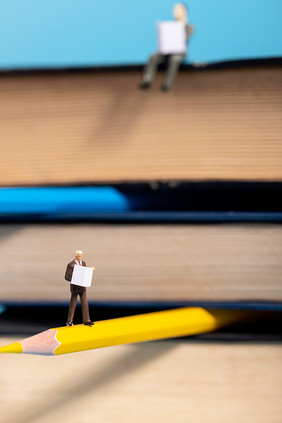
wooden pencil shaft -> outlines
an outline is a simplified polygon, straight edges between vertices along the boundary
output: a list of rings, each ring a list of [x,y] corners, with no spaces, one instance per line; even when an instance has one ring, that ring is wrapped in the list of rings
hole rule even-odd
[[[0,352],[11,352],[47,355],[57,355],[122,344],[185,336],[211,331],[228,324],[232,323],[241,319],[244,313],[232,311],[215,311],[211,312],[201,308],[182,308],[171,310],[151,313],[96,322],[94,326],[90,327],[83,325],[76,325],[72,327],[61,327],[50,329],[41,333],[5,347],[0,348]]]

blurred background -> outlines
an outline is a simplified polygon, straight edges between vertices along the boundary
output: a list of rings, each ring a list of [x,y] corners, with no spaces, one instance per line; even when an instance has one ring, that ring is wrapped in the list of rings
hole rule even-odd
[[[51,358],[17,355],[0,355],[0,423],[87,422],[186,422],[191,419],[203,423],[226,421],[279,423],[281,419],[282,369],[282,203],[282,3],[278,0],[187,1],[188,21],[194,29],[188,44],[187,54],[169,91],[160,91],[168,63],[161,64],[150,89],[138,89],[148,57],[157,51],[157,22],[172,20],[174,3],[169,0],[138,3],[126,0],[106,3],[88,1],[0,0],[0,338],[1,346],[66,322],[69,300],[69,285],[64,279],[65,267],[74,257],[75,250],[83,249],[85,262],[96,267],[93,284],[88,293],[91,317],[94,321],[184,306],[199,306],[211,309],[249,310],[252,321],[211,333],[186,338],[121,346]],[[74,323],[81,323],[81,309],[77,308]]]

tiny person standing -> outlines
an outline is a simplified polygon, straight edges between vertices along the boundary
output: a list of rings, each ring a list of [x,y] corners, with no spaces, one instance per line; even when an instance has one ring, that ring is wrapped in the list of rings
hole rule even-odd
[[[85,325],[91,326],[95,324],[90,320],[89,309],[86,291],[86,287],[78,286],[79,285],[70,284],[71,295],[69,308],[68,317],[66,324],[68,326],[73,326],[73,320],[74,314],[76,307],[78,294],[80,298],[82,310],[82,314],[84,326]],[[78,249],[75,253],[75,258],[67,266],[65,274],[65,281],[71,282],[73,271],[75,265],[82,266],[86,267],[86,263],[82,260],[83,252]],[[92,265],[93,271],[95,271],[95,267]]]

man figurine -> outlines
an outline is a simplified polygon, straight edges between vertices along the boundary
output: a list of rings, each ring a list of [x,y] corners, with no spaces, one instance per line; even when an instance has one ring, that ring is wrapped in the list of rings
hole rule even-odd
[[[86,325],[91,326],[95,324],[90,320],[89,312],[89,308],[87,299],[86,288],[78,285],[70,284],[71,295],[69,308],[68,317],[66,324],[68,326],[73,326],[73,319],[77,301],[78,294],[80,297],[82,309],[83,323]],[[86,267],[86,263],[82,260],[83,252],[78,249],[75,253],[75,258],[67,266],[65,276],[65,280],[71,282],[73,271],[75,265],[82,266]],[[95,271],[95,267],[92,265],[93,271]]]
[[[164,82],[161,88],[164,91],[168,91],[172,83],[180,65],[180,64],[185,57],[186,53],[182,53],[165,55],[161,53],[155,53],[150,57],[149,61],[146,66],[143,76],[142,81],[139,86],[140,89],[146,89],[150,88],[151,84],[156,72],[158,65],[165,60],[166,56],[168,59],[168,67],[166,73]],[[188,42],[190,36],[194,30],[193,26],[188,23],[187,10],[186,6],[182,3],[179,3],[174,6],[174,16],[177,21],[181,21],[185,23],[186,42]]]

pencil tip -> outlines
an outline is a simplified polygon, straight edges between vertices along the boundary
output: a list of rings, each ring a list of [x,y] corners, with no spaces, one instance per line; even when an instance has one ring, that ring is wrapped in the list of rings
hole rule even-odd
[[[19,342],[16,342],[9,345],[2,347],[0,347],[0,353],[20,353],[24,350]]]

